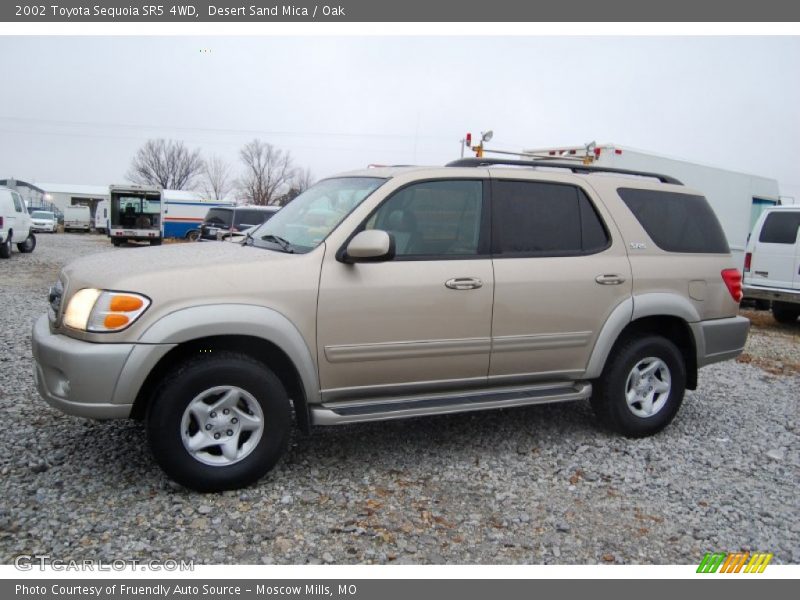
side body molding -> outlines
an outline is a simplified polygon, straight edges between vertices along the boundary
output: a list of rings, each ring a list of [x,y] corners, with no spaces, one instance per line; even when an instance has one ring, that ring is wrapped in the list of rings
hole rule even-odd
[[[174,345],[200,338],[213,336],[240,335],[260,338],[277,346],[287,355],[294,365],[301,379],[308,404],[320,403],[316,363],[300,331],[287,317],[275,310],[255,305],[239,304],[214,304],[187,308],[173,312],[157,321],[143,333],[137,343],[142,344],[161,344]],[[147,373],[143,373],[141,381],[146,377]]]
[[[628,299],[621,303],[613,310],[599,334],[590,358],[585,376],[586,379],[593,379],[600,376],[605,365],[612,347],[625,327],[632,321],[651,316],[673,316],[681,319],[688,323],[700,322],[700,316],[696,309],[689,300],[677,294],[656,292],[639,295]]]

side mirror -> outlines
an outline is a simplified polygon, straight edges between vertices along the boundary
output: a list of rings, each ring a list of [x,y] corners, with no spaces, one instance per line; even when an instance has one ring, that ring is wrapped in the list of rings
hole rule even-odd
[[[388,232],[381,230],[366,230],[357,234],[350,242],[347,246],[343,258],[344,262],[348,263],[367,262],[378,262],[391,260],[395,255],[395,244],[393,236]]]

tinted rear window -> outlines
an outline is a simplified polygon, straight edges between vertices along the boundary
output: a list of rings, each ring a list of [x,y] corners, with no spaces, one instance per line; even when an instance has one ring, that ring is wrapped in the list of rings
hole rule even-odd
[[[568,185],[539,182],[505,181],[494,181],[493,186],[493,241],[495,254],[507,256],[568,256],[599,252],[608,246],[610,240],[605,228],[591,203],[581,189]]]
[[[682,193],[630,188],[621,188],[617,190],[622,199],[638,220],[656,245],[663,250],[670,252],[695,253],[730,253],[729,247],[722,228],[707,201],[703,196]]]
[[[781,212],[776,211],[769,214],[766,218],[761,230],[759,238],[759,242],[766,243],[795,244],[797,239],[798,229],[800,226],[800,212]]]

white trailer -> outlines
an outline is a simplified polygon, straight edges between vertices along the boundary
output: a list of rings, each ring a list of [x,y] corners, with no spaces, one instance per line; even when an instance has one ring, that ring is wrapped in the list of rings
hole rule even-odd
[[[64,208],[64,231],[84,231],[89,232],[91,228],[91,211],[88,206],[78,205],[73,206],[68,206]]]
[[[195,192],[176,190],[163,190],[162,195],[163,217],[163,233],[165,238],[178,238],[195,239],[199,238],[201,226],[210,208],[222,206],[233,206],[232,202],[221,201],[209,199]]]
[[[97,205],[95,211],[95,218],[94,222],[95,230],[99,233],[108,233],[110,213],[110,202],[107,200],[101,200]]]
[[[592,144],[585,146],[568,146],[553,148],[523,150],[523,159],[538,158],[559,161],[577,161],[598,166],[658,173],[674,177],[688,187],[703,192],[722,226],[735,261],[743,270],[745,249],[750,232],[764,209],[779,204],[779,183],[773,179],[701,164],[612,144]]]

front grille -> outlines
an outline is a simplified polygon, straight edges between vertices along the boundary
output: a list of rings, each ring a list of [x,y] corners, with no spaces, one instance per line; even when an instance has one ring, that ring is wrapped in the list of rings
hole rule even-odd
[[[49,317],[52,322],[56,321],[60,312],[63,295],[64,292],[63,285],[59,279],[50,289],[48,294],[49,312],[48,310]]]

